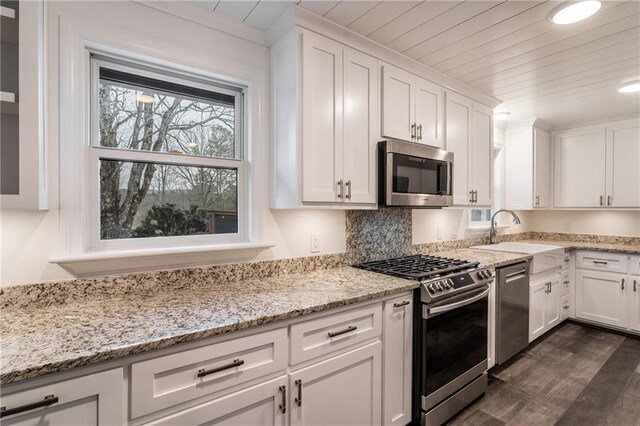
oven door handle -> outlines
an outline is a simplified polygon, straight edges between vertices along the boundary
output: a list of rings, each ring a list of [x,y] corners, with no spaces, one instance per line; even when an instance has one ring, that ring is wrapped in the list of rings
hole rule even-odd
[[[471,298],[458,302],[442,306],[432,308],[428,308],[428,314],[436,314],[446,312],[475,302],[487,296],[490,292],[490,287],[488,289],[477,295]]]

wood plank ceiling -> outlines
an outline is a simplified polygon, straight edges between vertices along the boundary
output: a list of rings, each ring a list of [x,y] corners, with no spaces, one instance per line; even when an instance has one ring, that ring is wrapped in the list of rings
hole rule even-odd
[[[287,7],[293,3],[422,63],[447,74],[503,101],[502,109],[511,112],[510,121],[535,117],[543,119],[556,127],[605,118],[640,114],[640,94],[620,94],[616,89],[622,82],[640,78],[640,1],[603,1],[601,10],[589,19],[572,25],[560,26],[548,21],[549,13],[561,3],[557,1],[395,1],[342,0],[250,1],[217,0],[212,3],[215,12],[231,16],[262,29],[267,29]]]

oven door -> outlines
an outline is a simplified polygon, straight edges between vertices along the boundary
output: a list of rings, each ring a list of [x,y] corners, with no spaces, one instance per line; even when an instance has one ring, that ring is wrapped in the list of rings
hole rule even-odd
[[[482,374],[487,370],[488,289],[482,289],[466,295],[466,300],[435,308],[429,308],[423,304],[422,333],[423,356],[422,361],[422,409],[428,411]]]

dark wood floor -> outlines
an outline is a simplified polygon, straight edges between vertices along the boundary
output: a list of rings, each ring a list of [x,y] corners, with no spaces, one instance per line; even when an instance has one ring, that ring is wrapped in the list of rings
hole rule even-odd
[[[531,346],[504,365],[494,367],[490,372],[488,392],[450,421],[449,425],[582,425],[640,426],[640,340],[572,323],[565,323],[541,338]]]

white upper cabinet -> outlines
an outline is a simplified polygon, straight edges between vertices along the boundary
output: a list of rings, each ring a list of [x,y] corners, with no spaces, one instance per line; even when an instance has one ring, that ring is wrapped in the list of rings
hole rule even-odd
[[[589,208],[640,207],[640,170],[638,166],[640,159],[640,120],[634,119],[556,132],[554,138],[554,158],[555,162],[554,185],[554,207],[576,208],[581,207]]]
[[[344,48],[344,85],[343,127],[344,131],[343,156],[343,172],[348,198],[344,202],[372,204],[376,204],[376,143],[379,138],[378,77],[378,64],[375,58],[349,48]]]
[[[474,204],[482,206],[491,206],[492,200],[492,192],[493,176],[492,172],[493,156],[493,130],[492,109],[483,105],[474,102],[473,105],[470,159],[470,175],[471,179],[469,185],[475,192]]]
[[[526,210],[537,208],[545,208],[550,206],[550,144],[548,132],[534,126],[532,122],[507,128],[506,133],[506,164],[505,177],[506,207],[511,209]]]
[[[606,175],[607,207],[640,207],[640,120],[627,120],[607,125],[606,134],[607,141],[606,152]]]
[[[302,155],[303,189],[302,202],[337,202],[342,190],[337,183],[342,175],[342,147],[343,143],[342,122],[343,117],[342,110],[343,85],[342,62],[342,45],[327,39],[309,34],[304,34],[302,38],[302,72],[303,76],[302,103]]]
[[[415,142],[437,147],[443,147],[444,143],[443,133],[444,113],[444,88],[436,84],[391,65],[383,64],[382,72],[382,136]]]
[[[492,113],[491,109],[456,93],[447,92],[446,99],[446,150],[454,153],[453,194],[454,205],[491,206],[492,191],[493,135]]]
[[[320,207],[345,208],[371,207],[376,205],[376,143],[380,139],[379,128],[380,117],[378,96],[379,84],[377,59],[315,33],[294,28],[271,48],[273,139],[271,158],[272,162],[272,208],[316,208]]]

